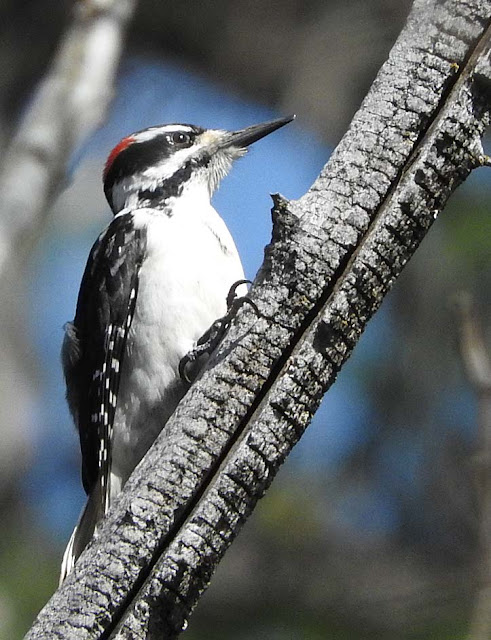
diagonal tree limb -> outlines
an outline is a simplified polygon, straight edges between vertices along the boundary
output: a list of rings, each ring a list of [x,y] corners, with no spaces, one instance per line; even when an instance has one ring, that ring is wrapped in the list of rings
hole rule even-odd
[[[83,554],[73,572],[42,611],[26,638],[177,638],[217,564],[312,417],[328,387],[351,352],[367,322],[442,209],[451,192],[477,167],[487,163],[480,140],[488,123],[491,91],[490,50],[491,0],[416,0],[407,24],[343,140],[308,193],[295,203],[275,195],[273,213],[273,238],[250,294],[260,312],[244,307],[198,382],[193,386],[133,476],[101,528],[97,538]]]
[[[77,145],[100,125],[112,96],[112,89],[121,53],[125,28],[134,11],[136,0],[77,0],[74,4],[73,19],[62,40],[50,69],[38,88],[21,125],[3,159],[0,175],[0,190],[2,205],[2,215],[0,221],[0,275],[4,272],[10,259],[15,256],[23,239],[34,236],[42,224],[59,185],[63,183],[68,160]]]

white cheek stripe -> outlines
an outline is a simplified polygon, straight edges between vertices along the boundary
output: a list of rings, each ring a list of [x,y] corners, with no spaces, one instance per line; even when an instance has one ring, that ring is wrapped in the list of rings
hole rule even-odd
[[[148,179],[149,182],[160,182],[171,177],[185,164],[187,160],[196,155],[203,146],[202,144],[195,144],[188,148],[177,151],[169,158],[164,159],[163,161],[154,166],[150,166],[143,171],[141,175],[144,179]]]

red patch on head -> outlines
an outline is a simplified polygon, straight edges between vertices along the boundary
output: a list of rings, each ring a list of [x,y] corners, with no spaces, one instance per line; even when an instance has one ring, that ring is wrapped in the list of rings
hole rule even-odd
[[[124,138],[113,148],[108,157],[104,167],[103,174],[103,179],[105,180],[108,173],[115,160],[120,153],[128,147],[135,141],[135,137],[129,136]]]

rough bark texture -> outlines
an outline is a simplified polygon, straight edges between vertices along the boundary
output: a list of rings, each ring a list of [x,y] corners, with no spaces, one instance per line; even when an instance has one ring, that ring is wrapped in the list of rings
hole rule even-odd
[[[72,575],[39,615],[27,638],[173,638],[178,636],[218,562],[307,425],[370,318],[454,190],[474,168],[488,162],[482,151],[481,138],[489,119],[491,76],[489,64],[491,0],[417,0],[406,26],[347,133],[307,195],[292,203],[278,196],[274,198],[272,243],[266,248],[265,261],[250,293],[260,312],[245,305],[206,371],[191,389],[162,434],[129,481],[123,494],[101,527],[98,538],[81,557]]]

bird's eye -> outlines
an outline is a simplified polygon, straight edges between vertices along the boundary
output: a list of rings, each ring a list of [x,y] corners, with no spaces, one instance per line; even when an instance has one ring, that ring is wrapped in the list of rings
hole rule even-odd
[[[174,145],[185,146],[190,144],[191,140],[190,135],[182,132],[175,132],[169,135],[169,142]]]

